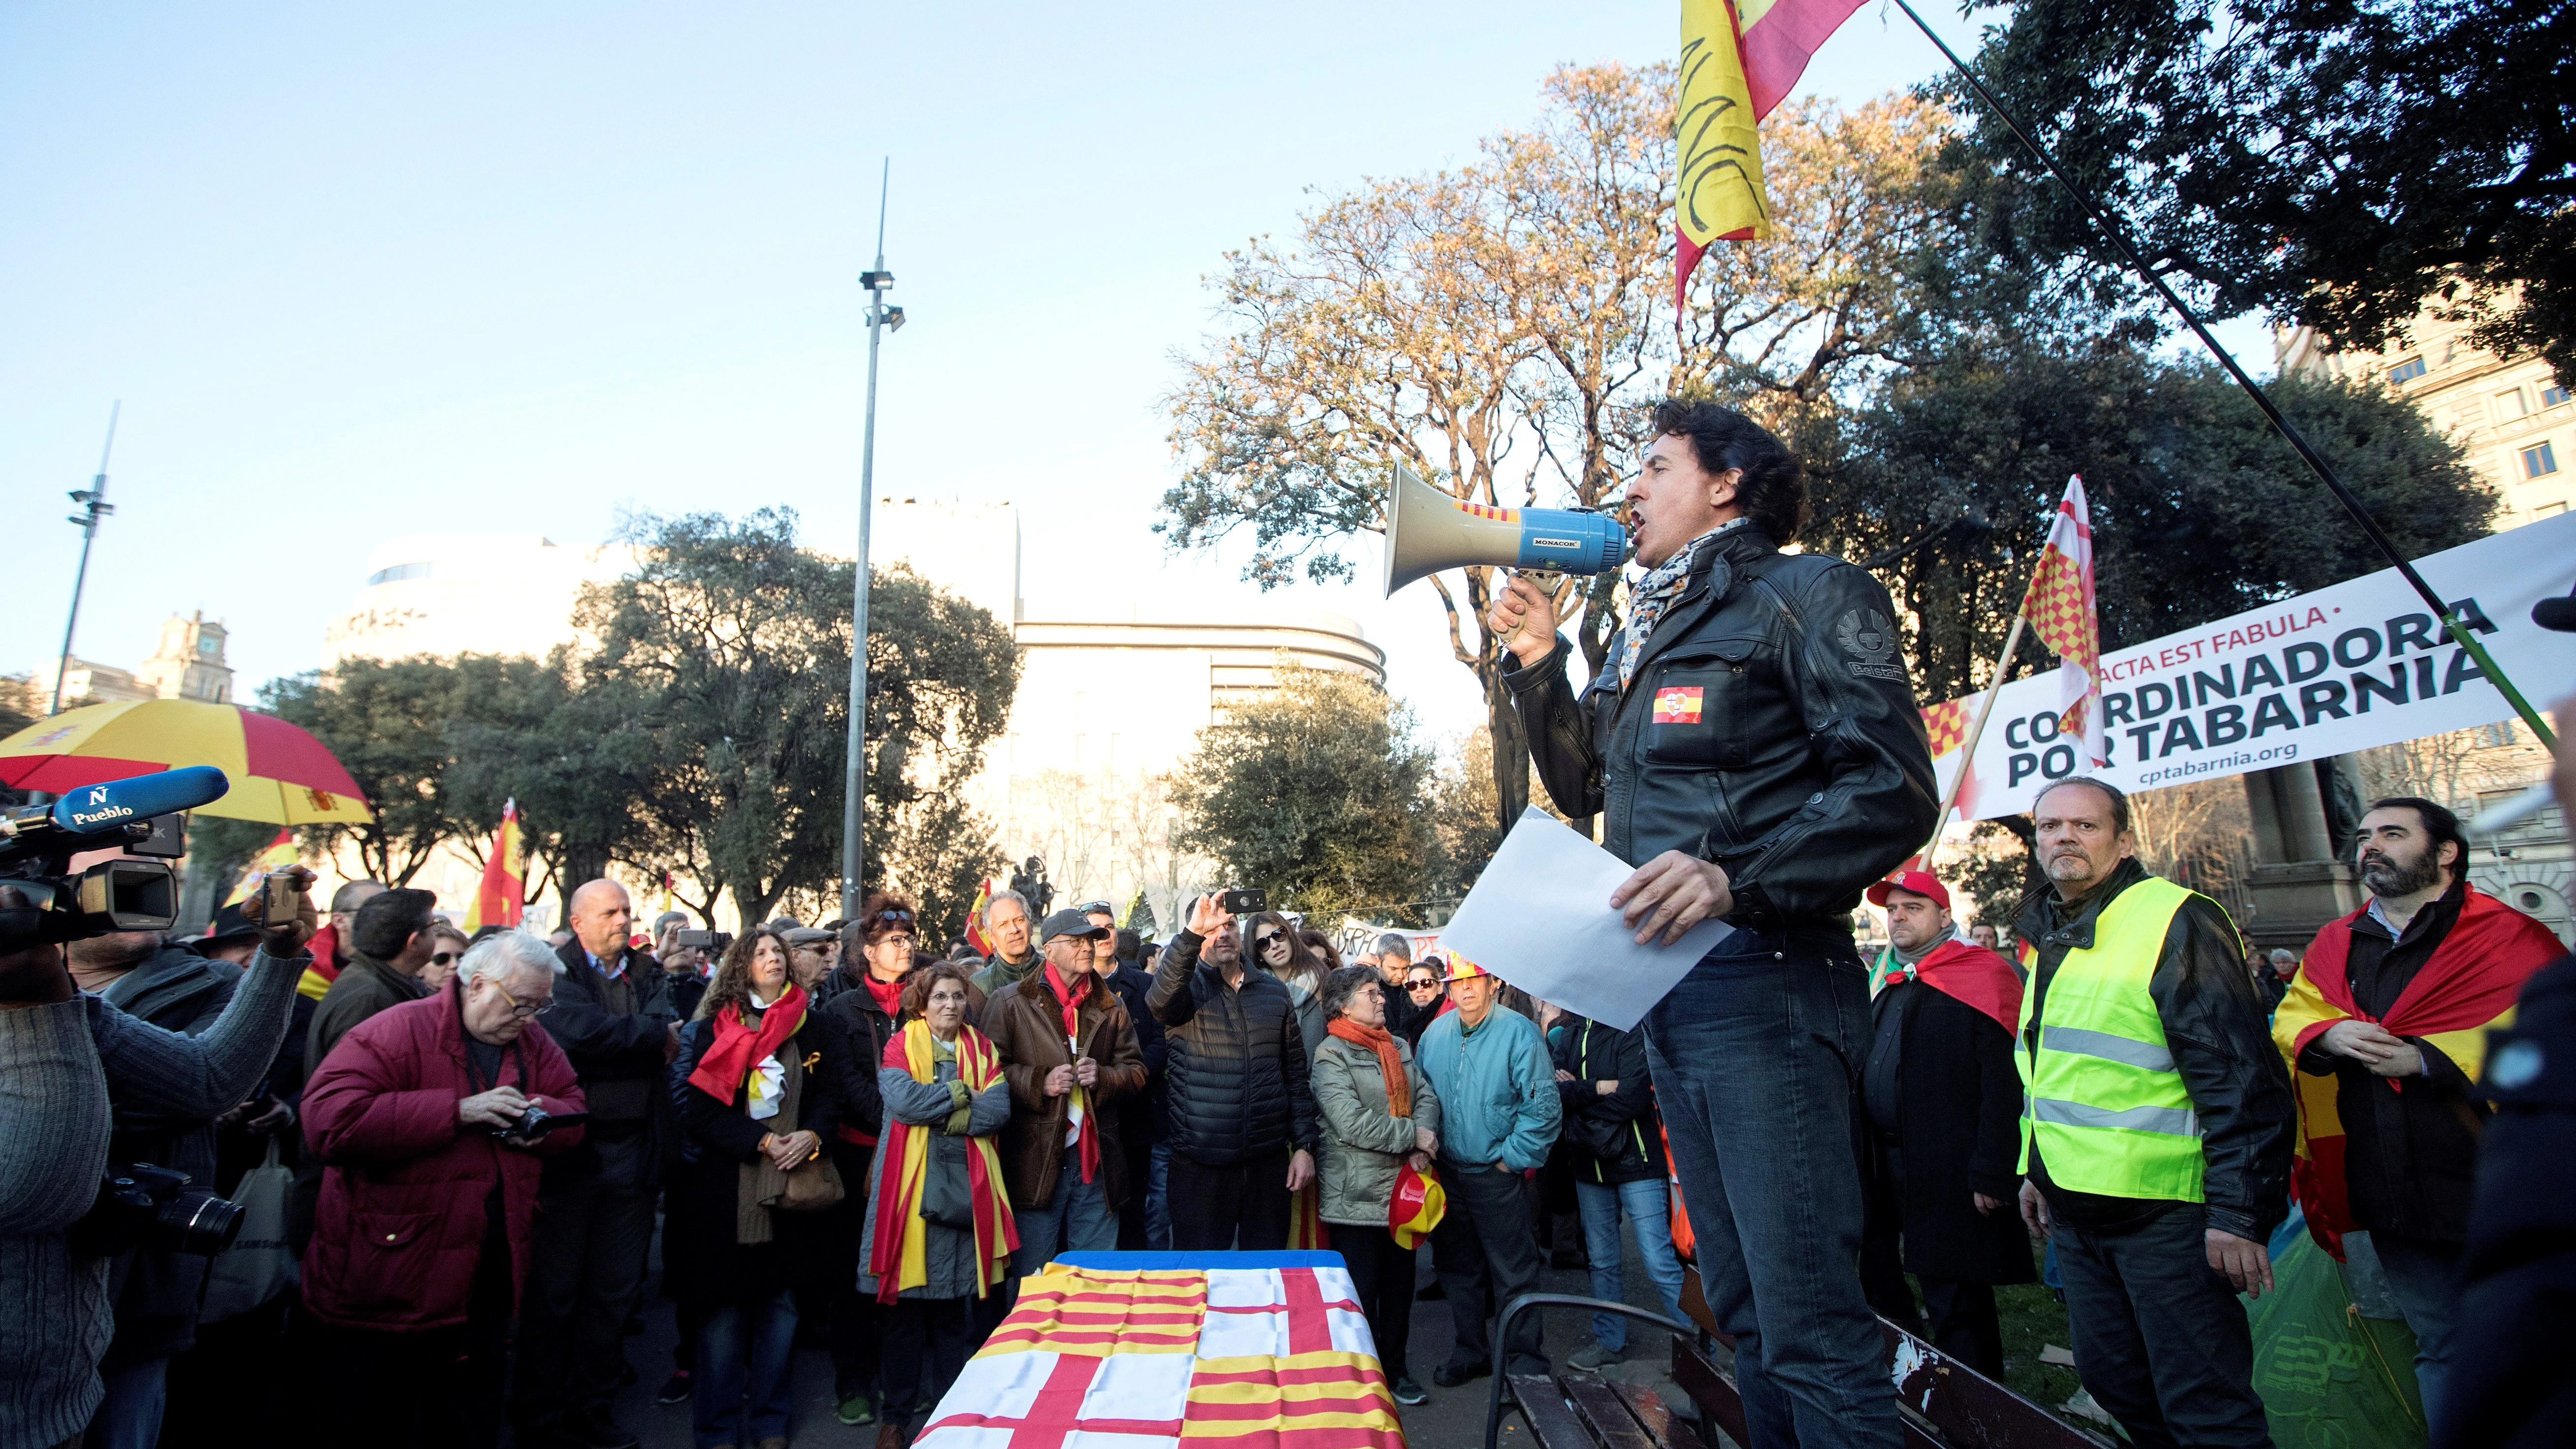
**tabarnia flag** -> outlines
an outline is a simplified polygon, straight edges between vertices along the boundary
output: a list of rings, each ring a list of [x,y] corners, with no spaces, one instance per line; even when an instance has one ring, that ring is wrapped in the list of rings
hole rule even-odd
[[[2019,612],[2061,660],[2061,736],[2082,740],[2091,765],[2107,764],[2100,708],[2100,654],[2089,508],[2080,476],[2071,476]]]

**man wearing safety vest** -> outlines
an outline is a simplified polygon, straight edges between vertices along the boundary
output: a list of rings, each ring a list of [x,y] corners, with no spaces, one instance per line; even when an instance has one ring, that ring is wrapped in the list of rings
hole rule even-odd
[[[2016,925],[2037,956],[2019,1016],[2016,1053],[2027,1095],[2021,1123],[2021,1213],[2033,1231],[2054,1241],[2082,1384],[2140,1448],[2271,1445],[2262,1404],[2253,1389],[2249,1320],[2235,1293],[2259,1294],[2272,1285],[2265,1242],[2286,1215],[2294,1110],[2287,1070],[2271,1044],[2233,923],[2214,901],[2150,874],[2136,860],[2127,798],[2113,786],[2081,776],[2051,784],[2034,804],[2035,849],[2053,889],[2033,893]]]
[[[2317,936],[2274,1021],[2274,1040],[2295,1069],[2301,1105],[2301,1150],[2293,1181],[2311,1233],[2340,1259],[2345,1233],[2366,1230],[2416,1342],[2416,1378],[2428,1420],[2438,1418],[2451,1359],[2454,1299],[2483,1125],[2492,1112],[2478,1082],[2490,1030],[2512,1027],[2515,995],[2528,978],[2563,950],[2541,922],[2472,887],[2466,879],[2467,841],[2453,813],[2428,799],[2393,797],[2378,801],[2359,824],[2355,863],[2372,897],[2367,908],[2328,924]]]

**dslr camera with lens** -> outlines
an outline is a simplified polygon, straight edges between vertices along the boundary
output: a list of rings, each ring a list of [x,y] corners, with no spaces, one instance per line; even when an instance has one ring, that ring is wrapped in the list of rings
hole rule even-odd
[[[187,1173],[142,1163],[110,1167],[93,1208],[69,1229],[69,1243],[76,1253],[105,1258],[136,1249],[159,1249],[211,1257],[229,1246],[241,1227],[245,1208],[195,1184]]]

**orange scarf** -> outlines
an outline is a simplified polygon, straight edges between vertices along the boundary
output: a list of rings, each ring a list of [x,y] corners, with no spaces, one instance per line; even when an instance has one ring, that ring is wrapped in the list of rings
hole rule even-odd
[[[1390,1116],[1409,1119],[1411,1105],[1408,1079],[1404,1064],[1393,1037],[1384,1027],[1369,1028],[1361,1026],[1344,1017],[1337,1017],[1328,1026],[1329,1035],[1373,1049],[1380,1065],[1388,1095]]]

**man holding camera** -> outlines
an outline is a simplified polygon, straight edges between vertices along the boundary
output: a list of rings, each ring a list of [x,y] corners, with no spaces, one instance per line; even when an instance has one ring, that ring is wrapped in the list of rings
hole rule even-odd
[[[121,1324],[110,1309],[111,1264],[133,1285],[140,1265],[177,1251],[205,1259],[221,1247],[218,1236],[170,1222],[212,1196],[206,1180],[109,1198],[101,1190],[108,1169],[134,1166],[110,1154],[111,1126],[136,1151],[156,1132],[175,1145],[245,1098],[266,1071],[282,1038],[317,916],[304,890],[311,873],[291,867],[274,906],[259,898],[261,948],[245,974],[221,982],[230,999],[210,1023],[195,1013],[215,987],[135,953],[151,942],[100,935],[79,942],[82,974],[101,988],[85,994],[66,968],[63,946],[26,942],[0,956],[0,1420],[13,1442],[53,1444],[79,1437],[94,1421],[102,1431],[90,1442],[152,1444],[159,1436],[166,1356],[147,1360],[150,1371],[122,1374],[111,1405],[98,1370]],[[108,999],[117,990],[141,1006],[187,1016],[197,1035],[154,1028]],[[31,902],[16,888],[0,882],[0,907],[18,916]],[[170,1328],[155,1297],[138,1323]],[[177,1321],[180,1339],[193,1329],[193,1295]],[[211,1144],[202,1165],[211,1178]]]
[[[1693,1228],[1708,1302],[1735,1349],[1748,1423],[1759,1442],[1895,1447],[1900,1428],[1877,1325],[1856,1277],[1864,1211],[1853,1144],[1854,1072],[1869,1047],[1867,975],[1851,940],[1850,917],[1866,887],[1924,844],[1939,811],[1932,764],[1887,591],[1864,570],[1822,554],[1785,554],[1807,511],[1799,466],[1775,435],[1716,403],[1671,401],[1656,409],[1653,441],[1626,496],[1638,564],[1627,624],[1579,697],[1570,685],[1551,601],[1524,578],[1498,595],[1485,620],[1510,651],[1504,665],[1540,776],[1566,815],[1606,814],[1605,848],[1638,868],[1609,898],[1641,940],[1671,941],[1711,917],[1736,926],[1645,1019],[1651,1069]]]
[[[561,966],[543,938],[510,930],[469,949],[454,980],[435,994],[379,1013],[352,1030],[310,1080],[303,1098],[307,1138],[326,1166],[316,1233],[303,1258],[303,1299],[323,1351],[314,1376],[317,1442],[391,1441],[424,1445],[489,1445],[498,1442],[510,1320],[527,1277],[543,1162],[578,1145],[583,1130],[578,1117],[557,1126],[547,1120],[587,1110],[571,1064],[536,1018],[553,1007]],[[551,1398],[567,1388],[556,1381],[531,1387]]]

